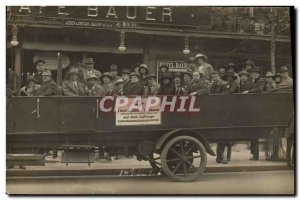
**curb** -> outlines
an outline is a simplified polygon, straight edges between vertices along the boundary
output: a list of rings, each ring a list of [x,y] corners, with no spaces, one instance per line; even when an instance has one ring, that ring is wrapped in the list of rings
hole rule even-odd
[[[41,177],[62,176],[66,177],[87,176],[102,176],[106,175],[115,176],[158,176],[153,172],[151,168],[135,168],[137,169],[130,168],[125,169],[92,169],[86,170],[75,169],[43,170],[18,170],[10,169],[6,171],[6,178],[13,177]],[[208,167],[205,169],[205,173],[240,172],[266,171],[288,170],[292,170],[292,168],[287,166],[279,165],[281,166],[237,166],[215,167]]]

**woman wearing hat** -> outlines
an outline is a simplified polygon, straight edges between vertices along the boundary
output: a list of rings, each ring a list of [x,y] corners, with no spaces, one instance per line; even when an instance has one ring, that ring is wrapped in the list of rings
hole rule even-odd
[[[86,89],[89,97],[90,96],[94,96],[101,97],[105,96],[105,91],[103,87],[98,83],[98,77],[94,74],[89,74],[87,77],[87,84]]]
[[[130,83],[128,87],[127,94],[124,95],[143,95],[144,86],[140,83],[139,78],[140,80],[140,76],[139,73],[133,72],[130,74]]]
[[[113,94],[115,96],[123,96],[124,94],[124,81],[122,79],[118,79],[120,80],[117,80],[114,87]]]
[[[29,76],[27,77],[26,86],[22,87],[20,91],[21,92],[21,96],[34,96],[36,95],[36,91],[42,86],[38,84],[37,83],[37,82],[34,77],[35,76]]]
[[[163,73],[160,79],[159,79],[161,87],[160,88],[158,92],[159,95],[174,95],[175,93],[175,88],[174,84],[172,80],[172,74],[169,72],[165,72],[167,73]]]
[[[42,82],[42,74],[45,69],[45,60],[39,59],[38,60],[34,62],[34,65],[37,71],[36,72],[35,74],[34,72],[34,77],[36,81],[37,84],[42,84],[43,80]]]
[[[159,80],[163,75],[165,73],[169,72],[169,67],[167,65],[163,64],[164,65],[159,66],[158,76]]]
[[[155,74],[151,74],[146,77],[147,79],[147,84],[144,88],[144,95],[157,95],[159,91],[160,86],[161,85],[156,82],[156,76]]]
[[[140,83],[144,86],[146,86],[147,82],[147,79],[146,78],[149,72],[148,67],[146,64],[141,64],[139,68],[140,79]]]
[[[282,78],[280,73],[276,73],[278,74],[275,74],[273,78],[277,89],[278,87],[279,89],[280,85],[281,81],[282,83]]]
[[[57,86],[56,82],[52,79],[52,74],[50,70],[44,70],[42,74],[42,79],[43,81],[41,86],[36,92],[36,96],[52,96],[57,94]]]
[[[67,96],[86,96],[86,89],[85,91],[86,86],[82,83],[78,81],[79,75],[78,69],[76,68],[72,68],[67,72],[66,77],[67,80],[64,81],[62,85],[62,90],[64,95]]]
[[[196,63],[194,70],[195,71],[200,71],[198,72],[204,75],[204,79],[210,82],[211,80],[211,75],[213,71],[214,71],[212,66],[208,63],[206,62],[207,58],[208,57],[202,54],[197,54],[194,58],[194,60]]]
[[[104,72],[102,76],[101,75],[102,86],[105,92],[105,96],[111,96],[113,92],[114,87],[112,83],[111,82],[112,78],[109,72]]]
[[[229,71],[228,70],[223,78],[224,81],[225,79],[226,83],[226,84],[222,93],[223,94],[231,94],[236,93],[238,88],[236,83],[235,81],[237,78],[234,73],[235,72]]]
[[[276,85],[273,79],[274,79],[274,77],[273,73],[269,71],[269,72],[266,73],[266,85],[265,89],[266,91],[275,89],[276,87]]]
[[[281,75],[282,78],[282,82],[280,83],[280,87],[290,87],[288,86],[292,87],[293,85],[293,80],[289,75],[289,71],[287,67],[286,66],[282,66],[279,71]]]

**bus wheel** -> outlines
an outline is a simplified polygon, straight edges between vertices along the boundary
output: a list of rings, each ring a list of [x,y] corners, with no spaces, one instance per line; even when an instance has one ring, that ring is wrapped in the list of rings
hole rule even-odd
[[[207,161],[207,157],[205,148],[199,140],[193,137],[189,136],[178,136],[173,138],[165,145],[161,154],[161,158],[162,168],[166,175],[177,181],[185,182],[192,181],[198,178],[203,173],[206,166]]]

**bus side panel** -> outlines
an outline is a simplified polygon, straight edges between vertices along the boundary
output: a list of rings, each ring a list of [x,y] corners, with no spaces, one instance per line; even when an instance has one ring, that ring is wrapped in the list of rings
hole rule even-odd
[[[61,99],[60,112],[60,131],[72,131],[76,132],[87,131],[91,131],[95,130],[96,108],[96,98],[76,97],[62,97]]]
[[[45,97],[41,97],[39,98],[40,102],[40,116],[37,120],[37,131],[40,132],[56,132],[58,131],[59,115],[59,98],[51,97],[52,98]]]
[[[14,122],[14,128],[15,132],[35,132],[37,128],[37,124],[38,106],[37,98],[35,97],[13,97],[13,102],[14,110],[13,108]]]

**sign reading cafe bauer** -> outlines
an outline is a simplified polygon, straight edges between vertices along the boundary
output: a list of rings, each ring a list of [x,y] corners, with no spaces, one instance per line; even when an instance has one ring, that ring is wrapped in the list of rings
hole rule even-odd
[[[73,18],[71,17],[89,18],[93,19],[110,20],[142,21],[155,22],[164,22],[168,23],[173,22],[173,7],[166,7],[146,6],[148,7],[124,6],[88,6],[84,7],[66,6],[32,6],[34,7],[28,6],[13,6],[15,7],[7,6],[7,12],[12,10],[16,13],[21,14],[31,14],[33,13],[39,15],[52,15],[63,16]]]

